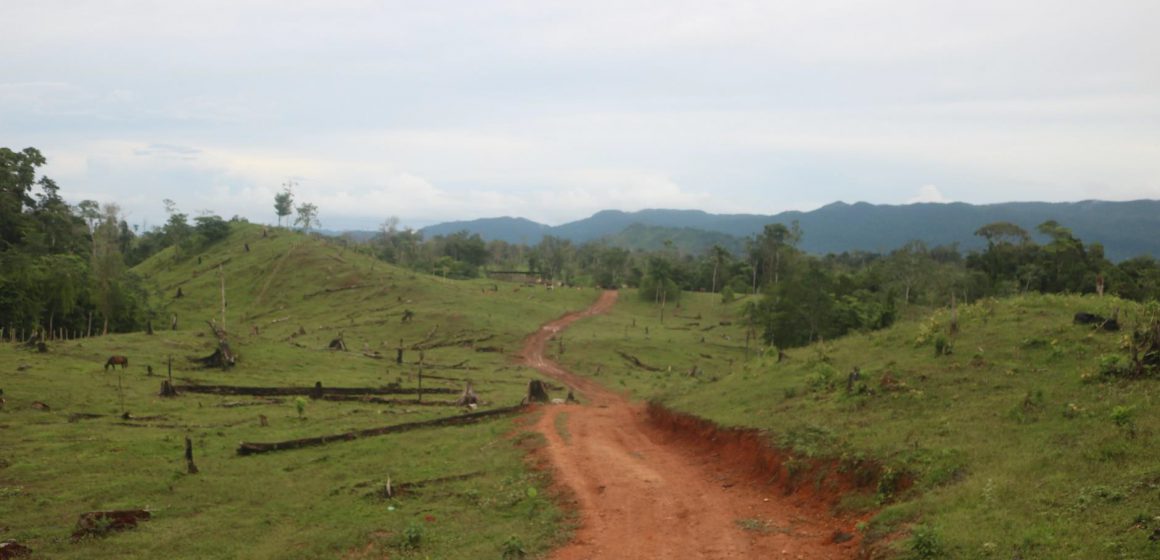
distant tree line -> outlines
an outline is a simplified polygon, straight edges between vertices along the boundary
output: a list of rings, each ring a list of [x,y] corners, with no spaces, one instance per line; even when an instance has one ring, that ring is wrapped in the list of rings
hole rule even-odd
[[[852,332],[890,326],[903,306],[946,306],[953,297],[964,303],[991,296],[1008,296],[1028,292],[1063,293],[1107,293],[1138,301],[1160,298],[1160,263],[1147,255],[1112,264],[1105,256],[1100,243],[1085,244],[1063,225],[1048,220],[1036,230],[1049,241],[1037,244],[1030,233],[1006,221],[983,226],[975,234],[988,242],[984,249],[963,254],[956,245],[930,247],[917,240],[887,253],[849,252],[814,257],[798,249],[804,233],[796,224],[769,223],[761,233],[746,240],[745,250],[737,255],[717,244],[702,254],[683,254],[670,243],[655,251],[630,251],[597,241],[578,245],[559,237],[545,236],[534,246],[484,240],[466,231],[425,239],[416,230],[398,230],[398,219],[390,219],[365,247],[386,261],[448,278],[473,278],[488,270],[517,270],[546,281],[575,285],[639,288],[640,297],[661,304],[678,302],[682,291],[718,292],[726,302],[745,297],[744,319],[767,344],[787,348]]]

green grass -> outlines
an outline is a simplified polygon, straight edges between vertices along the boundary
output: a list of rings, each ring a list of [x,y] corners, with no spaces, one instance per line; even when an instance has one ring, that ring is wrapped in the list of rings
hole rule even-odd
[[[425,430],[251,457],[234,454],[239,441],[280,441],[458,414],[457,408],[308,400],[301,420],[291,397],[278,404],[229,408],[220,405],[252,398],[186,394],[172,400],[156,397],[170,355],[178,383],[297,386],[379,386],[394,382],[416,387],[418,366],[394,364],[395,346],[419,341],[434,329],[436,338],[495,335],[479,345],[502,347],[505,353],[485,353],[457,345],[425,351],[424,386],[461,388],[469,378],[488,408],[517,404],[534,371],[513,363],[521,339],[542,323],[591,303],[597,291],[528,289],[484,281],[453,282],[401,270],[321,240],[277,229],[262,239],[260,227],[237,227],[229,239],[201,254],[175,262],[167,251],[137,268],[157,290],[155,334],[124,334],[50,343],[50,354],[30,353],[14,345],[0,344],[0,384],[8,403],[0,412],[0,539],[20,541],[42,556],[56,558],[271,558],[364,557],[465,558],[498,557],[515,542],[530,553],[540,553],[567,536],[565,515],[551,502],[546,474],[527,468],[525,455],[538,439],[522,436],[509,418],[474,425]],[[149,508],[154,517],[135,530],[72,544],[68,538],[80,512],[124,508]],[[186,358],[211,354],[216,344],[205,322],[220,314],[218,262],[224,262],[228,327],[240,363],[229,371],[196,369]],[[375,495],[389,480],[396,484],[479,472],[470,478],[426,486],[389,501]],[[183,437],[192,437],[199,474],[185,475]],[[129,369],[104,372],[102,363],[111,353],[128,355]],[[327,351],[327,343],[341,333],[350,352]],[[123,423],[121,400],[133,416],[159,418]],[[73,413],[99,414],[103,417],[68,422]],[[168,331],[168,313],[178,314],[178,331]],[[400,321],[404,308],[416,313],[413,322]],[[32,409],[33,401],[48,403],[50,412]],[[364,357],[364,350],[382,353],[383,359]],[[270,427],[260,427],[258,415],[267,415]],[[439,369],[464,362],[469,369]],[[406,352],[407,362],[418,360],[417,352]],[[146,365],[153,365],[156,376],[145,376]],[[179,285],[185,297],[172,299]]]
[[[1098,372],[1103,356],[1122,354],[1122,333],[1104,333],[1071,324],[1072,314],[1081,310],[1108,315],[1119,306],[1122,324],[1131,325],[1141,309],[1136,304],[1111,298],[1064,296],[1030,296],[1002,301],[989,300],[960,308],[961,333],[948,338],[952,353],[936,357],[935,338],[948,329],[949,313],[942,309],[880,332],[858,334],[792,351],[782,364],[770,350],[745,360],[743,328],[718,324],[739,317],[740,303],[725,305],[710,294],[684,294],[679,319],[670,309],[662,326],[657,308],[626,292],[612,314],[574,325],[564,363],[609,385],[728,426],[747,426],[766,430],[774,444],[793,451],[796,458],[833,458],[847,465],[858,459],[877,459],[894,473],[872,495],[847,497],[839,507],[846,512],[881,510],[864,526],[871,540],[899,531],[911,537],[893,540],[892,550],[901,556],[942,557],[1107,558],[1150,558],[1158,552],[1147,536],[1160,525],[1160,412],[1160,384],[1155,381],[1100,381]],[[623,351],[660,370],[648,371],[631,364],[616,352]],[[914,477],[914,488],[901,493],[890,481]],[[847,392],[847,375],[859,367],[863,377]]]

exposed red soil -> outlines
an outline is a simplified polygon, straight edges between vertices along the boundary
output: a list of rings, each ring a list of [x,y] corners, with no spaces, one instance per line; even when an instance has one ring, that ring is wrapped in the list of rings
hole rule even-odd
[[[807,470],[808,478],[786,476],[779,453],[768,448],[756,431],[719,429],[704,420],[629,401],[592,380],[573,374],[543,355],[546,342],[575,320],[607,311],[616,302],[617,292],[605,292],[590,309],[552,321],[526,340],[522,361],[576,390],[583,404],[579,406],[545,406],[535,427],[549,442],[542,452],[557,480],[573,496],[581,523],[573,541],[550,555],[556,560],[670,558],[738,559],[743,558],[813,559],[852,559],[858,554],[858,538],[834,545],[835,535],[853,536],[855,519],[837,519],[828,512],[835,499],[854,485],[853,477],[821,476],[822,471]],[[558,417],[566,412],[565,430],[558,429]]]

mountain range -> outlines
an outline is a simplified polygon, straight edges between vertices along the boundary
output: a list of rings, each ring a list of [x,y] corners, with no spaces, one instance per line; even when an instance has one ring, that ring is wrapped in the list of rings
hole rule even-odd
[[[813,254],[840,253],[846,251],[888,252],[916,239],[930,246],[957,244],[963,251],[984,247],[984,241],[973,234],[980,226],[999,221],[1015,223],[1034,235],[1038,225],[1051,219],[1070,229],[1085,243],[1102,242],[1107,257],[1117,261],[1140,255],[1160,256],[1160,200],[1129,201],[1019,202],[978,205],[963,203],[920,203],[904,205],[883,205],[836,202],[809,212],[789,211],[771,215],[747,214],[713,214],[698,210],[649,209],[633,212],[605,210],[583,219],[552,227],[522,218],[503,217],[441,223],[420,230],[426,238],[463,231],[477,233],[486,240],[501,240],[511,243],[536,244],[547,234],[580,243],[598,240],[631,249],[658,249],[667,239],[682,252],[697,254],[718,243],[735,252],[744,246],[744,238],[758,234],[766,224],[798,222],[804,234],[799,247]]]

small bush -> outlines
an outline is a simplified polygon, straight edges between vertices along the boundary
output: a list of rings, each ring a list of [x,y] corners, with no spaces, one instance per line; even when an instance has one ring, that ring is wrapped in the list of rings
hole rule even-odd
[[[405,551],[416,550],[421,546],[423,538],[423,527],[413,522],[404,529],[399,545],[399,548]]]
[[[726,304],[731,303],[736,300],[734,291],[728,286],[725,286],[721,292],[721,301]]]
[[[1119,355],[1112,354],[1101,356],[1099,364],[1099,372],[1102,377],[1120,377],[1128,375],[1130,371],[1128,360]]]
[[[527,554],[521,539],[513,535],[504,542],[502,548],[502,558],[506,560],[524,558]]]
[[[1135,406],[1115,406],[1112,410],[1110,417],[1114,424],[1119,428],[1127,433],[1131,437],[1136,436],[1136,427],[1134,422]]]
[[[943,334],[939,333],[934,337],[933,341],[936,357],[952,354],[953,346],[947,337]]]
[[[942,540],[935,528],[929,525],[924,524],[918,526],[914,529],[910,543],[912,558],[923,560],[943,558],[946,557],[945,549],[942,543]]]

